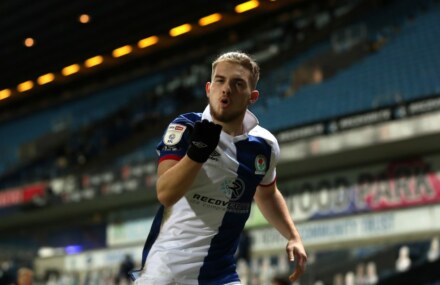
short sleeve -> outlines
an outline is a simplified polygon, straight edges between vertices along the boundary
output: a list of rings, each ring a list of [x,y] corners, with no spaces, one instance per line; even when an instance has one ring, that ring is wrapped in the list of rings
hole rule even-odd
[[[271,152],[270,163],[265,175],[264,176],[259,185],[266,186],[270,185],[274,183],[276,179],[276,168],[279,158],[280,154],[280,150],[279,145],[277,141],[274,137],[271,137],[271,139],[266,141],[269,143],[269,144],[271,148]]]

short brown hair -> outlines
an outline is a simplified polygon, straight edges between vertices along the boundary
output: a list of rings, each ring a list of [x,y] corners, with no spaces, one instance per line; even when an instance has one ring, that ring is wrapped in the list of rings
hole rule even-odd
[[[239,64],[245,68],[250,71],[251,75],[250,80],[251,86],[253,90],[257,88],[256,87],[260,74],[260,69],[256,61],[251,58],[248,54],[242,52],[236,51],[232,52],[227,52],[222,54],[215,59],[212,64],[212,73],[214,72],[216,65],[220,62],[231,62]]]

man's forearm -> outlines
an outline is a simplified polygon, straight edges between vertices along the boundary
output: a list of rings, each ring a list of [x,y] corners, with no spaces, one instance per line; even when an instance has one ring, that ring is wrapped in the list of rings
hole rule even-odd
[[[299,234],[294,224],[284,199],[281,193],[277,189],[273,193],[269,193],[265,195],[256,199],[257,204],[262,213],[267,220],[272,225],[287,239],[300,239]]]
[[[159,164],[158,172],[159,176],[156,185],[157,196],[162,205],[166,206],[166,207],[174,205],[180,198],[184,196],[192,184],[203,164],[195,162],[185,155],[179,162],[171,161],[164,161]]]

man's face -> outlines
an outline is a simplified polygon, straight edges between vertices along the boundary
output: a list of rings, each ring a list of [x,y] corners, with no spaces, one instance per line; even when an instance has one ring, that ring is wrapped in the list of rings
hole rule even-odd
[[[249,104],[258,98],[258,91],[252,89],[250,85],[250,71],[246,69],[242,66],[236,63],[226,62],[219,62],[214,71],[212,77],[212,82],[208,82],[206,86],[206,90],[209,101],[211,113],[214,120],[226,123],[237,122],[243,119],[244,115]]]
[[[32,283],[33,276],[32,273],[28,272],[27,273],[21,274],[18,279],[18,284],[21,285],[31,285]]]

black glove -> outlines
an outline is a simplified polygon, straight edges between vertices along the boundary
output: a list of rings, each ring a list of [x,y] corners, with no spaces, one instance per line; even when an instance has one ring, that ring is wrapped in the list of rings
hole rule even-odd
[[[205,119],[206,120],[196,122],[192,133],[190,141],[190,145],[187,152],[188,157],[196,162],[203,163],[207,161],[210,155],[215,149],[219,141],[222,126],[209,121]]]

